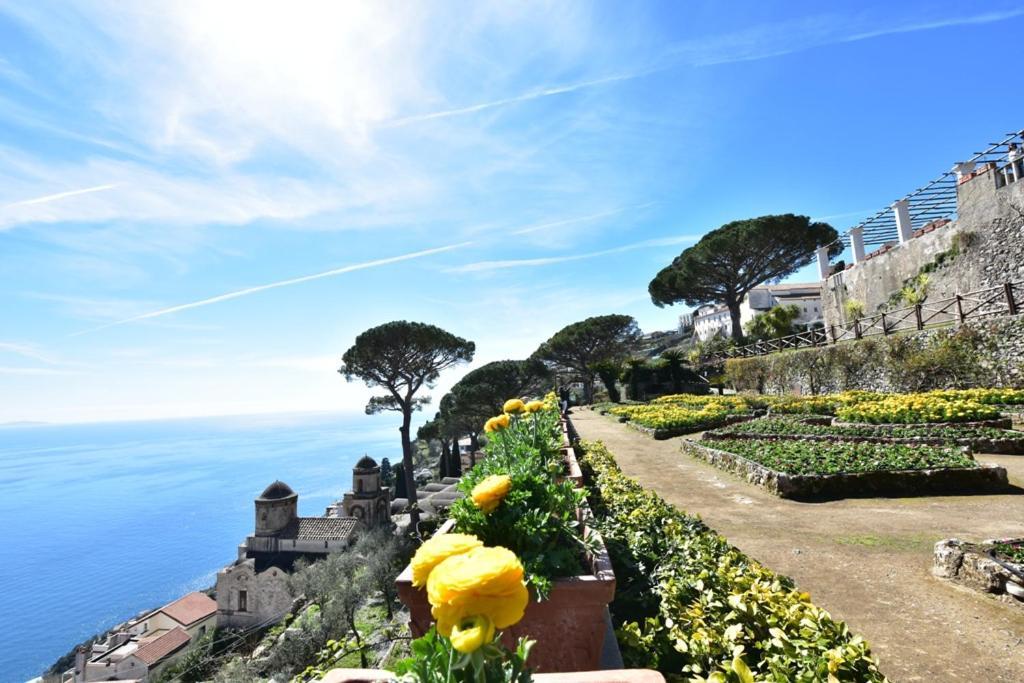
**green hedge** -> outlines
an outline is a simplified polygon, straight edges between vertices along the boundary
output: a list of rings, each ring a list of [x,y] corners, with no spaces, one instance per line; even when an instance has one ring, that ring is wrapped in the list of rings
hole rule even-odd
[[[810,601],[808,594],[797,591],[790,579],[773,573],[735,548],[695,517],[684,513],[620,472],[613,457],[601,443],[587,442],[582,463],[589,480],[596,525],[603,534],[616,570],[617,588],[612,613],[626,666],[657,668],[670,679],[721,683],[841,681],[885,681],[864,640]]]

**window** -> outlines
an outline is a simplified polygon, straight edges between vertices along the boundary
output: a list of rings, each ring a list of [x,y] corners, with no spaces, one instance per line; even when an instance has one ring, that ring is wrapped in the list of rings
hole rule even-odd
[[[247,591],[243,590],[240,590],[238,596],[238,610],[242,612],[247,611]]]

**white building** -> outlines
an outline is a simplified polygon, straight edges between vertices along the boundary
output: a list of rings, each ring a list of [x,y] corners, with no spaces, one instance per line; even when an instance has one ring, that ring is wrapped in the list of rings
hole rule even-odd
[[[763,285],[751,290],[740,304],[741,324],[745,326],[749,322],[759,313],[766,312],[776,306],[796,305],[800,312],[794,323],[801,325],[808,325],[822,321],[821,287],[819,283],[795,283],[791,284]]]
[[[792,284],[762,285],[751,290],[740,304],[740,323],[745,327],[757,314],[765,312],[776,306],[785,305],[796,305],[800,312],[794,323],[800,325],[809,325],[822,321],[822,311],[820,283],[794,283]],[[693,322],[695,333],[698,339],[705,341],[716,336],[727,337],[731,336],[731,318],[728,308],[723,305],[704,305],[693,311]]]
[[[729,337],[731,333],[731,318],[728,308],[723,305],[705,305],[700,307],[693,312],[693,326],[696,337],[702,342],[717,336]]]
[[[203,593],[193,592],[143,616],[119,626],[104,640],[77,651],[74,668],[64,673],[61,680],[67,683],[83,683],[114,680],[143,682],[153,678],[170,663],[186,652],[191,644],[217,626],[217,603]]]

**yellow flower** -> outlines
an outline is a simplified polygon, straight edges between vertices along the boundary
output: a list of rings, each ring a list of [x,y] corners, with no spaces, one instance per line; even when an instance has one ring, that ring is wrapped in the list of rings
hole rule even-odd
[[[505,402],[503,408],[504,413],[511,414],[517,414],[522,413],[525,409],[525,405],[523,401],[519,399],[510,399]]]
[[[543,401],[537,400],[532,400],[525,404],[525,408],[526,412],[531,413],[535,413],[540,411],[544,409],[545,405]]]
[[[472,535],[453,533],[435,535],[422,544],[416,552],[411,562],[413,577],[412,586],[417,587],[422,587],[426,585],[429,576],[434,568],[443,561],[452,556],[464,553],[483,546],[483,542]]]
[[[485,432],[489,433],[503,430],[509,427],[510,422],[510,418],[508,414],[503,414],[489,419],[485,424]]]
[[[492,475],[485,478],[472,489],[471,496],[473,502],[485,513],[490,513],[498,506],[508,493],[511,488],[511,478],[507,475]]]
[[[451,637],[453,628],[467,617],[483,616],[490,620],[495,628],[506,628],[522,620],[529,597],[523,578],[524,570],[518,558],[510,550],[500,547],[482,547],[446,559],[434,568],[427,581],[428,600],[432,606],[432,614],[436,620],[438,632],[447,637]]]
[[[491,642],[494,638],[495,628],[493,622],[484,615],[475,615],[461,619],[452,626],[450,638],[453,648],[462,653],[470,653]]]

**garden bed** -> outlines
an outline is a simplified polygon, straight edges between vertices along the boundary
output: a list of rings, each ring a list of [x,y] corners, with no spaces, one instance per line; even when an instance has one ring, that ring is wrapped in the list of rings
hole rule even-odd
[[[1008,486],[1006,470],[997,466],[977,463],[967,454],[960,453],[961,460],[956,459],[951,452],[945,459],[940,449],[926,446],[902,447],[908,449],[928,449],[937,453],[919,453],[919,459],[948,465],[910,469],[883,469],[881,465],[876,469],[854,472],[802,473],[782,472],[745,456],[722,448],[711,448],[692,441],[685,441],[680,444],[683,451],[727,471],[732,472],[782,498],[806,501],[837,499],[853,497],[906,496],[992,492],[1005,490]],[[745,444],[740,450],[749,452],[754,450],[745,442],[734,441],[715,444],[728,447],[738,443]],[[834,456],[841,444],[833,442],[827,450]],[[811,461],[805,457],[803,466]],[[809,446],[812,442],[801,442]],[[869,449],[861,449],[865,454]]]
[[[843,426],[800,419],[775,417],[750,421],[740,425],[705,432],[703,439],[708,441],[737,439],[770,441],[789,440],[822,442],[843,441],[884,444],[925,445],[939,446],[954,445],[970,448],[974,453],[1007,454],[1024,454],[1024,432],[984,427],[974,428],[957,425],[953,427],[935,427],[928,425],[909,425],[885,429],[876,425],[858,426]]]
[[[837,418],[832,421],[833,425],[839,427],[848,427],[890,429],[906,428],[913,426],[926,426],[932,428],[991,428],[1008,430],[1012,428],[1012,419],[1007,417],[991,419],[959,422],[931,422],[909,423],[875,423],[842,421]]]
[[[630,420],[621,420],[630,427],[649,435],[656,440],[664,440],[676,437],[695,433],[748,421],[755,419],[755,414],[739,414],[737,415],[727,415],[720,419],[697,424],[678,427],[664,428],[655,428],[642,425]]]

